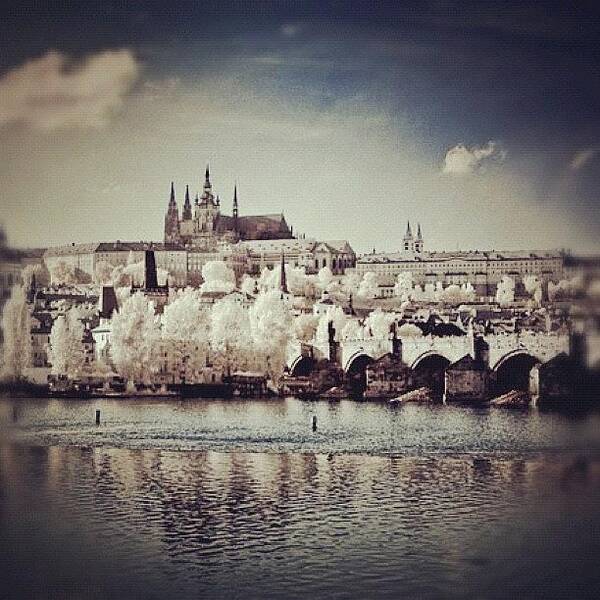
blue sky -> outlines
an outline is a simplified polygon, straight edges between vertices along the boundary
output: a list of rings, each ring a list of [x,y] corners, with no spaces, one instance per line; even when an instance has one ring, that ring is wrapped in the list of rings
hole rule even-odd
[[[181,199],[186,182],[198,189],[207,161],[224,207],[230,206],[234,181],[239,183],[241,213],[284,212],[296,231],[323,238],[348,238],[358,251],[398,249],[407,218],[422,223],[428,248],[569,248],[584,252],[598,252],[600,160],[600,19],[592,3],[571,3],[331,2],[222,2],[166,3],[89,2],[42,9],[22,3],[3,3],[0,25],[0,175],[5,198],[0,216],[14,245],[31,246],[100,239],[160,239],[170,180],[174,180]]]

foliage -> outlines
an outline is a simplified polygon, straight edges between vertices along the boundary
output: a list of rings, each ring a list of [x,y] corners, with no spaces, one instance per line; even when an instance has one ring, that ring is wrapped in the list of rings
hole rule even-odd
[[[76,307],[72,307],[65,315],[59,315],[55,320],[51,329],[48,357],[52,367],[52,373],[56,375],[65,375],[72,379],[79,376],[84,366],[84,349],[82,344],[84,328],[80,320],[80,314]]]
[[[202,276],[204,281],[200,287],[201,293],[212,292],[216,292],[231,293],[235,288],[236,279],[234,271],[223,261],[207,261],[202,268]]]
[[[160,333],[157,319],[154,313],[154,305],[142,293],[138,292],[129,297],[115,314],[112,319],[111,356],[118,373],[132,382],[149,383],[152,375],[158,371],[158,342],[160,338]]]

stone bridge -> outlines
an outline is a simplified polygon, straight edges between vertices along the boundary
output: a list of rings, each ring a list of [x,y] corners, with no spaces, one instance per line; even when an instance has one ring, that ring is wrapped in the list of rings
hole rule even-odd
[[[536,332],[504,333],[483,336],[487,346],[489,368],[495,371],[508,360],[519,355],[528,356],[537,362],[544,363],[561,353],[569,353],[569,334]],[[317,341],[310,345],[297,343],[288,346],[288,367],[291,373],[301,361],[311,355],[316,359],[335,359],[347,373],[353,362],[359,358],[364,361],[366,357],[375,360],[393,351],[393,340],[389,339],[368,338],[364,339],[345,340],[333,346],[327,342]],[[452,364],[467,354],[475,356],[475,337],[471,334],[463,336],[453,336],[437,337],[433,336],[407,337],[401,339],[401,351],[402,361],[413,369],[417,368],[420,362],[428,357],[435,356],[442,357]],[[334,349],[337,356],[331,357]]]

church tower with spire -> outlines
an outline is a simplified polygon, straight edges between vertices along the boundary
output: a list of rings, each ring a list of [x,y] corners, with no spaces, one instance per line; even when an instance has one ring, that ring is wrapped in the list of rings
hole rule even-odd
[[[406,231],[403,240],[403,250],[406,252],[410,252],[414,251],[414,240],[410,224],[408,220]]]
[[[422,253],[423,251],[424,242],[421,229],[420,223],[419,222],[418,227],[416,239],[414,245],[414,249],[416,253]]]
[[[210,175],[209,166],[207,165],[205,173],[205,180],[202,194],[199,199],[196,209],[195,220],[195,228],[194,235],[202,237],[212,237],[215,233],[220,212],[219,205],[212,191],[212,185],[210,181]]]
[[[402,247],[403,252],[408,253],[414,253],[419,254],[423,252],[424,242],[421,227],[419,222],[416,235],[415,237],[412,232],[411,226],[408,220],[406,231],[403,238]]]
[[[175,243],[179,241],[179,213],[175,197],[174,183],[171,181],[171,189],[169,202],[166,215],[165,214],[164,237],[165,242],[170,243]]]

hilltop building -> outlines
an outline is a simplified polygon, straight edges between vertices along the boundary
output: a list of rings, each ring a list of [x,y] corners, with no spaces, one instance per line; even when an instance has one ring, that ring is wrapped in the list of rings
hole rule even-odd
[[[272,214],[248,216],[240,216],[237,185],[234,189],[231,217],[222,213],[220,198],[213,193],[209,169],[207,165],[202,195],[196,195],[193,208],[191,203],[189,186],[186,186],[184,204],[180,215],[175,195],[175,186],[171,184],[170,196],[164,224],[164,243],[174,243],[210,251],[215,250],[219,242],[234,243],[241,240],[293,239],[292,228],[287,225],[284,214]]]

